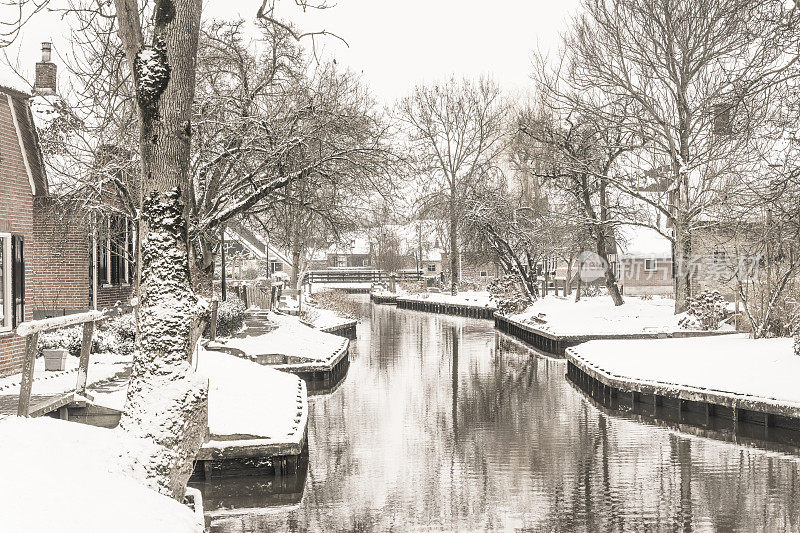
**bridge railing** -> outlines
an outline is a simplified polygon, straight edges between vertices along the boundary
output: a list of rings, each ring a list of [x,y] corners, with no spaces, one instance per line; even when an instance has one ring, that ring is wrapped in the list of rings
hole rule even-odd
[[[418,281],[423,279],[423,275],[422,271],[403,271],[392,273],[381,270],[359,270],[332,269],[328,270],[313,270],[306,273],[303,282],[308,283],[356,283],[379,282],[388,281],[393,274],[396,280],[409,281]]]
[[[86,390],[89,360],[91,352],[92,338],[95,324],[107,318],[107,313],[94,310],[86,312],[39,320],[24,322],[17,327],[16,333],[26,338],[26,344],[19,398],[17,415],[27,417],[45,413],[65,405],[71,401],[75,395],[85,396]],[[39,334],[48,331],[83,324],[83,331],[77,377],[75,389],[72,393],[60,395],[38,406],[32,412],[30,404]]]

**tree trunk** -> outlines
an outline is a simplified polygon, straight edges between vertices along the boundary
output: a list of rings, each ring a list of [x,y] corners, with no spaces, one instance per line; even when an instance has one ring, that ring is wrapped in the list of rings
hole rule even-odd
[[[195,376],[190,361],[198,334],[200,307],[192,289],[187,232],[188,204],[182,197],[189,191],[189,156],[191,129],[191,108],[194,96],[195,70],[202,0],[156,0],[152,44],[145,47],[142,30],[135,0],[116,0],[119,31],[136,86],[140,130],[142,235],[141,278],[136,349],[127,396],[120,427],[132,435],[154,441],[159,447],[144,465],[150,478],[159,491],[181,500],[192,471],[194,458],[207,433],[207,381]]]
[[[604,282],[608,292],[612,299],[616,307],[624,304],[624,301],[618,287],[617,282],[609,261],[606,246],[606,235],[602,228],[597,230],[597,253],[603,261],[604,267]]]
[[[301,266],[300,264],[301,258],[301,252],[298,245],[293,247],[292,254],[292,261],[293,269],[292,267],[291,286],[292,289],[297,289],[299,280],[299,274]]]
[[[457,295],[458,291],[460,274],[459,265],[459,259],[458,238],[457,233],[458,225],[454,194],[451,190],[449,235],[451,252],[450,257],[451,281],[451,295]]]
[[[675,236],[675,241],[673,247],[673,263],[675,287],[675,313],[677,314],[686,311],[688,303],[688,299],[691,295],[691,288],[690,284],[691,272],[689,266],[689,262],[691,254],[691,244],[687,221],[680,215],[674,220]]]

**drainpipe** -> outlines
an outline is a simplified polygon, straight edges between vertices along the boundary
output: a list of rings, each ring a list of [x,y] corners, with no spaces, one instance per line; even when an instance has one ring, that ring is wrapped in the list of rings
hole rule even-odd
[[[222,301],[226,301],[227,297],[226,274],[226,258],[225,247],[224,226],[222,230],[221,245],[221,295]]]

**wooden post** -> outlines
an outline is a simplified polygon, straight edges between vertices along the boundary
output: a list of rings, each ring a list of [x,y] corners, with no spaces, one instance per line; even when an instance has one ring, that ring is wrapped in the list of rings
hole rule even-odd
[[[35,360],[37,354],[38,332],[30,334],[26,338],[26,344],[25,357],[23,365],[22,377],[17,415],[27,417],[29,413],[32,384],[34,372]]]
[[[210,338],[213,342],[216,338],[217,328],[217,323],[219,300],[213,300],[212,303],[211,321],[210,328]]]
[[[92,338],[94,329],[94,321],[88,321],[83,324],[83,333],[77,378],[75,392],[80,395],[85,395],[87,379],[89,359],[91,351]]]

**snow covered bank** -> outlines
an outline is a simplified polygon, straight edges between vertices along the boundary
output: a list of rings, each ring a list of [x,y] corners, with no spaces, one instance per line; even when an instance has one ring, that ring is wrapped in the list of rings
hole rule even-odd
[[[577,303],[571,298],[549,296],[537,300],[523,313],[510,316],[512,320],[531,326],[537,330],[559,336],[628,335],[646,333],[671,333],[683,330],[678,324],[681,315],[674,315],[674,300],[663,298],[644,299],[626,296],[624,306],[614,306],[610,297],[604,296],[583,298]]]
[[[188,507],[149,488],[139,481],[144,478],[143,469],[131,457],[146,457],[153,454],[153,442],[133,438],[118,430],[105,429],[47,418],[28,419],[15,417],[0,422],[0,470],[2,474],[0,485],[0,527],[3,531],[81,533],[108,531],[138,533],[146,531],[179,533],[204,531],[202,520]]]
[[[324,361],[330,358],[331,354],[340,350],[347,341],[338,336],[326,333],[301,323],[297,317],[269,313],[269,321],[277,325],[276,329],[264,334],[223,339],[208,343],[208,348],[212,350],[221,348],[238,350],[247,356],[254,359],[261,355],[278,354],[291,357],[320,361]]]
[[[463,291],[454,296],[448,293],[427,293],[401,296],[404,300],[467,306],[486,308],[493,308],[489,293],[484,291]]]
[[[271,439],[276,442],[291,442],[304,433],[307,415],[307,400],[304,382],[296,376],[231,355],[202,349],[199,355],[197,372],[209,378],[209,429],[213,440],[243,437]]]
[[[699,337],[688,339],[604,340],[590,341],[567,350],[567,358],[580,368],[606,380],[616,380],[633,388],[648,387],[664,393],[697,393],[714,396],[718,399],[739,400],[766,404],[761,406],[784,406],[800,413],[800,388],[797,384],[797,377],[800,373],[800,358],[792,353],[792,338],[751,339],[743,334],[712,337]]]

